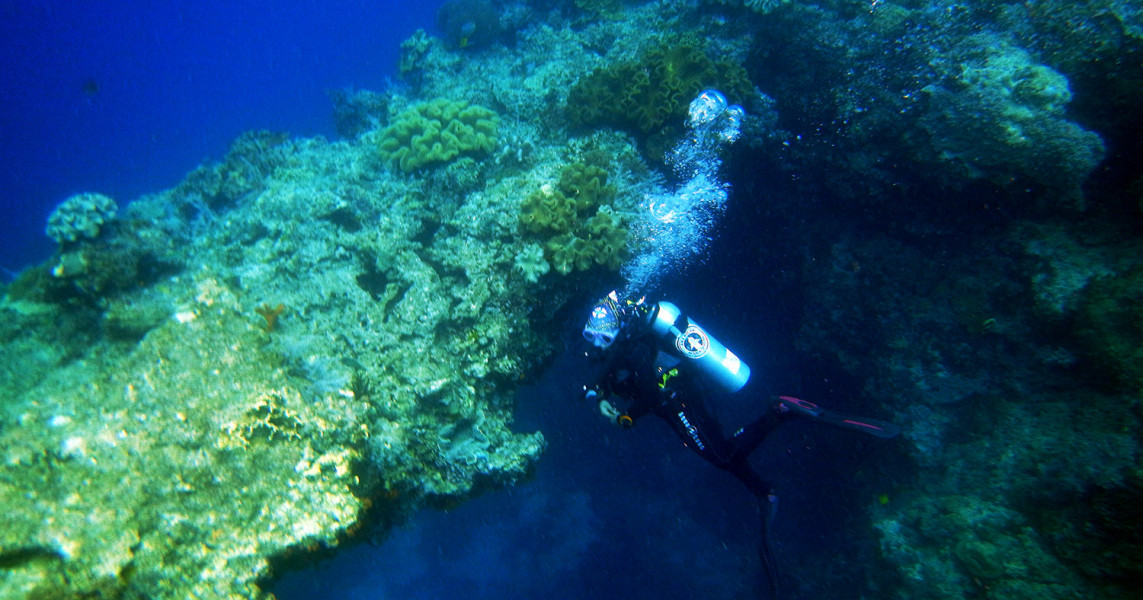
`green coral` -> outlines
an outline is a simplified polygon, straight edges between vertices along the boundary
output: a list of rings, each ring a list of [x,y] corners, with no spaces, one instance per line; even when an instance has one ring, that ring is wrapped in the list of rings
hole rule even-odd
[[[379,145],[381,156],[392,167],[409,173],[435,163],[446,163],[461,155],[475,155],[486,154],[494,149],[498,137],[499,118],[496,113],[486,108],[459,101],[438,99],[418,104],[398,114],[381,134]]]
[[[70,197],[58,206],[49,217],[46,234],[61,245],[79,240],[95,239],[102,228],[114,218],[118,208],[114,200],[104,195],[96,193],[82,193]]]
[[[523,274],[526,281],[533,283],[538,282],[541,277],[549,272],[551,267],[544,257],[544,248],[538,244],[528,243],[517,255],[514,262],[514,266],[517,271]]]
[[[411,36],[400,44],[399,73],[404,76],[424,67],[425,59],[432,46],[432,38],[422,29],[417,29]]]
[[[524,201],[518,218],[520,228],[530,234],[546,237],[542,244],[545,257],[555,270],[565,275],[574,271],[586,271],[598,264],[612,270],[619,269],[625,249],[627,232],[622,222],[609,205],[616,195],[615,187],[608,183],[608,173],[601,167],[574,162],[563,169],[556,189],[545,187],[530,194]]]
[[[627,233],[621,222],[608,206],[600,206],[596,215],[587,220],[583,229],[586,234],[581,255],[575,259],[576,268],[580,270],[586,270],[580,261],[590,257],[594,263],[602,266],[610,270],[618,270],[625,247]],[[562,273],[568,272],[568,264],[556,259],[554,263],[555,268]]]
[[[536,234],[546,232],[566,232],[574,228],[578,219],[575,200],[567,197],[561,191],[544,188],[531,193],[524,201],[519,218],[520,227],[531,233]]]
[[[672,40],[648,52],[638,61],[620,63],[598,69],[580,80],[569,92],[568,113],[573,124],[580,126],[608,125],[652,135],[668,123],[679,123],[684,120],[689,103],[702,89],[714,87],[723,91],[732,102],[741,102],[752,92],[753,87],[744,69],[735,63],[712,61],[695,42]]]
[[[577,237],[570,232],[553,238],[545,245],[545,249],[551,252],[551,261],[555,268],[562,274],[567,274],[575,270],[586,271],[594,264],[592,253],[592,249],[586,240]]]
[[[589,210],[608,203],[614,199],[617,189],[612,185],[608,184],[608,173],[601,167],[579,163],[573,163],[562,170],[558,186],[561,191],[575,201],[576,209],[580,211]]]

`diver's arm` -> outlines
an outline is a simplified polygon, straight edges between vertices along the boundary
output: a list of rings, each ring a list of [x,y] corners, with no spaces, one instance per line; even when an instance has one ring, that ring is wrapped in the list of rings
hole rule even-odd
[[[593,393],[597,396],[608,396],[610,391],[609,379],[615,369],[619,359],[619,352],[612,351],[606,353],[601,356],[597,355],[595,357],[589,356],[589,362],[594,363],[590,369],[594,374],[587,384],[583,385],[580,395],[581,399],[593,400]]]
[[[601,415],[608,419],[612,424],[626,428],[634,427],[634,419],[646,413],[635,410],[636,404],[626,411],[620,411],[609,399],[602,399],[598,404]]]

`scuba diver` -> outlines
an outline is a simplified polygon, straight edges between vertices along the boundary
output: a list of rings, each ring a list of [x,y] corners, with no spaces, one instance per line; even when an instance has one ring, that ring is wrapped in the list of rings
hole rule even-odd
[[[746,386],[751,368],[670,302],[623,301],[614,291],[593,306],[582,333],[595,349],[595,359],[601,363],[598,376],[583,388],[583,398],[596,402],[602,415],[616,425],[629,429],[643,415],[654,414],[667,422],[689,448],[715,466],[736,476],[759,501],[763,518],[759,551],[771,592],[776,596],[779,582],[769,535],[770,526],[778,499],[768,482],[751,467],[747,458],[775,428],[790,417],[800,417],[885,438],[895,437],[901,429],[891,424],[867,418],[852,417],[824,409],[814,403],[788,396],[774,397],[763,416],[727,437],[703,404],[711,392],[735,393]]]

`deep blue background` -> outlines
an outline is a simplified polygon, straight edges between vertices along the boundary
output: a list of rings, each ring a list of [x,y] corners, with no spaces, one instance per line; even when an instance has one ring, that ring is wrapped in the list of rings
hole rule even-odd
[[[96,2],[81,0],[0,2],[0,181],[0,267],[10,271],[47,258],[55,246],[43,233],[47,215],[68,195],[86,190],[111,195],[122,206],[140,195],[169,188],[203,160],[221,157],[237,134],[253,129],[281,130],[298,136],[335,135],[327,90],[351,86],[379,90],[395,74],[400,42],[419,27],[432,31],[438,1],[418,2],[343,0],[264,2],[205,0],[181,1],[116,0]],[[99,91],[84,90],[89,79]]]

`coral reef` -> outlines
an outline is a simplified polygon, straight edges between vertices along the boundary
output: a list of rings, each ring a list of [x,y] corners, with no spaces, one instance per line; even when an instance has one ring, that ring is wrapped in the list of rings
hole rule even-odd
[[[276,563],[308,558],[363,532],[378,536],[425,505],[446,505],[525,477],[544,448],[543,434],[511,430],[513,393],[568,335],[559,312],[651,242],[634,217],[695,173],[656,174],[653,168],[683,136],[687,103],[703,88],[716,86],[747,109],[740,142],[711,159],[717,180],[678,193],[718,193],[729,207],[723,235],[739,244],[719,259],[719,306],[753,307],[784,356],[774,377],[852,412],[892,416],[906,431],[887,451],[864,446],[844,457],[863,472],[845,524],[856,553],[790,549],[789,573],[806,597],[959,598],[1108,598],[1128,596],[1143,578],[1138,507],[1143,506],[1140,454],[1140,284],[1138,162],[1140,75],[1140,11],[1121,0],[1028,3],[711,1],[490,3],[457,0],[440,11],[446,42],[419,31],[402,46],[401,91],[333,93],[341,142],[257,130],[240,136],[223,159],[195,169],[178,185],[115,208],[110,199],[82,194],[60,205],[48,225],[60,252],[14,279],[0,299],[0,499],[0,598],[54,597],[257,598]],[[824,580],[815,560],[848,577],[844,591]],[[687,250],[718,241],[704,233]]]
[[[1094,280],[1083,289],[1078,300],[1076,310],[1075,330],[1094,366],[1107,376],[1109,381],[1117,383],[1127,394],[1138,395],[1143,392],[1143,266],[1136,266],[1130,270]]]
[[[755,12],[762,14],[768,13],[784,4],[788,3],[792,0],[712,0],[716,3],[735,6],[743,6]]]
[[[964,178],[986,177],[1003,185],[1014,180],[1027,180],[1046,187],[1078,203],[1082,201],[1081,185],[1104,156],[1104,145],[1098,135],[1066,119],[1064,108],[1073,98],[1067,80],[1063,75],[1047,66],[1034,63],[1028,53],[992,36],[982,34],[965,39],[952,53],[958,60],[950,64],[942,82],[928,85],[923,90],[929,97],[929,111],[919,122],[930,134],[931,143],[941,159],[965,170]]]
[[[118,207],[114,200],[104,195],[95,193],[81,193],[68,198],[55,209],[49,217],[45,234],[61,245],[79,240],[89,240],[97,237],[101,229],[115,217]]]
[[[604,17],[609,18],[616,16],[621,11],[622,5],[622,0],[575,0],[574,4],[578,8],[583,11]]]
[[[510,405],[502,395],[544,356],[546,344],[528,327],[529,317],[516,301],[526,292],[509,284],[516,245],[502,246],[515,224],[497,224],[518,202],[505,188],[479,194],[445,216],[424,203],[424,192],[379,171],[373,143],[330,144],[322,140],[289,142],[255,134],[241,138],[224,161],[195,170],[179,187],[131,202],[111,233],[82,245],[78,272],[52,273],[60,258],[22,274],[0,302],[5,321],[0,438],[5,454],[0,473],[0,501],[8,508],[0,536],[1,596],[127,594],[154,597],[256,597],[274,562],[335,546],[359,528],[361,521],[395,523],[425,503],[463,497],[482,486],[506,485],[524,476],[543,448],[543,436],[510,432]],[[370,164],[374,170],[364,177],[353,166]]]
[[[745,71],[738,64],[712,61],[695,42],[673,40],[649,51],[637,61],[627,61],[596,69],[577,83],[568,95],[568,116],[573,125],[584,126],[610,125],[647,134],[657,133],[665,124],[679,124],[685,119],[687,107],[698,92],[706,88],[717,88],[724,91],[733,103],[744,102],[754,90]]]
[[[268,573],[267,557],[290,547],[323,542],[331,531],[340,530],[361,511],[361,499],[353,494],[358,480],[349,467],[355,455],[345,444],[362,430],[353,426],[354,403],[342,397],[318,406],[302,404],[281,369],[267,368],[260,350],[260,336],[244,321],[233,293],[205,274],[188,283],[199,293],[176,317],[167,319],[127,354],[106,354],[95,364],[73,364],[22,395],[39,400],[6,407],[0,496],[8,510],[2,535],[5,570],[3,593],[7,597],[56,591],[83,594],[132,589],[153,597],[251,595],[256,579]],[[19,424],[6,420],[11,414],[20,414]]]
[[[616,195],[615,187],[607,183],[608,173],[600,167],[579,162],[565,166],[555,187],[545,186],[529,195],[522,203],[519,214],[519,226],[528,234],[543,237],[544,258],[556,271],[564,275],[577,271],[587,271],[597,264],[613,271],[618,269],[625,255],[627,232],[621,220],[614,212],[610,204]]]
[[[485,154],[492,151],[496,144],[499,119],[495,113],[480,106],[471,106],[464,102],[448,100],[442,98],[416,105],[395,116],[390,124],[381,133],[378,145],[383,159],[394,168],[398,168],[407,173],[415,171],[434,163],[445,163],[463,154]]]
[[[920,594],[909,597],[926,598],[978,597],[987,598],[1070,598],[1081,584],[1053,555],[1048,544],[1020,514],[972,496],[927,497],[924,502],[911,505],[905,516],[882,520],[875,525],[882,534],[882,551],[905,572],[910,580],[908,587]]]
[[[338,89],[329,92],[329,96],[334,106],[334,121],[336,130],[339,136],[347,138],[352,138],[371,130],[386,122],[388,117],[389,95],[365,90],[352,90]]]
[[[1126,240],[1109,245],[1085,245],[1062,227],[1015,223],[962,249],[957,259],[938,272],[925,271],[926,249],[874,234],[834,243],[806,272],[808,301],[798,345],[806,352],[840,364],[841,370],[862,380],[865,398],[902,417],[910,460],[923,473],[874,525],[880,533],[882,557],[895,567],[878,584],[899,598],[1019,598],[1118,597],[1119,585],[1139,577],[1139,569],[1123,557],[1136,556],[1143,547],[1131,524],[1101,520],[1113,502],[1128,506],[1140,500],[1139,434],[1143,421],[1137,407],[1138,379],[1131,361],[1137,347],[1138,330],[1132,323],[1139,244]],[[878,314],[876,328],[860,324],[866,310]],[[1095,551],[1114,539],[1115,551]],[[892,275],[908,271],[910,279]]]

